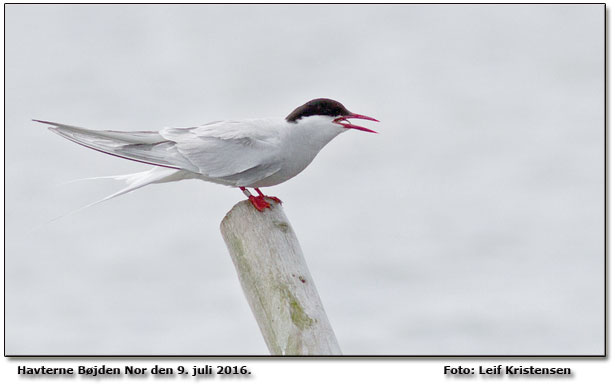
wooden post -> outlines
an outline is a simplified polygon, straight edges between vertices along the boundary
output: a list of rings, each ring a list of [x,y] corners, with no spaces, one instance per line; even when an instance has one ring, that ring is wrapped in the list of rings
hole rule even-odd
[[[267,345],[272,355],[341,355],[341,352],[308,269],[296,236],[281,206],[270,200],[273,208],[258,212],[249,201],[245,200],[235,205],[221,222],[221,231],[238,274],[241,285]]]

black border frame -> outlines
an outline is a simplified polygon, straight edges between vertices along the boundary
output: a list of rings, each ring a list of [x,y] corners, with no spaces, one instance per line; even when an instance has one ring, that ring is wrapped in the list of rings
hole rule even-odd
[[[5,358],[62,358],[66,359],[81,358],[181,358],[251,358],[255,359],[266,358],[340,358],[345,359],[368,358],[378,359],[397,358],[510,358],[587,358],[608,359],[608,267],[609,205],[608,196],[609,192],[608,165],[609,160],[608,147],[608,100],[609,96],[607,87],[609,74],[607,69],[608,57],[609,53],[607,44],[608,20],[607,3],[505,3],[422,3],[295,3],[180,3],[114,3],[34,3],[4,3],[4,64],[6,64],[6,11],[7,5],[123,5],[272,5],[404,5],[600,5],[604,5],[604,112],[604,277],[604,353],[595,355],[312,355],[308,356],[258,355],[6,355],[6,245],[4,245],[4,279],[4,300],[3,308],[4,328],[3,335],[4,341],[3,354]],[[3,236],[6,241],[6,135],[4,131],[4,176],[3,180],[4,186],[4,232]],[[4,126],[6,130],[6,66],[4,66],[3,77],[5,83],[4,90]]]

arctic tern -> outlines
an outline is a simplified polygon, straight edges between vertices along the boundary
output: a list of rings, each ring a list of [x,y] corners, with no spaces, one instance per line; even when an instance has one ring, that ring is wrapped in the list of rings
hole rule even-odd
[[[323,147],[339,134],[350,129],[376,133],[370,129],[350,123],[349,119],[361,119],[379,122],[374,118],[349,112],[340,102],[320,97],[310,101],[292,111],[286,118],[272,118],[216,121],[198,126],[181,128],[165,128],[159,131],[97,131],[69,125],[39,120],[34,121],[50,125],[50,130],[71,141],[97,151],[134,161],[155,165],[154,169],[134,174],[98,178],[111,178],[126,181],[127,187],[90,205],[93,205],[153,183],[171,182],[186,179],[197,179],[240,188],[257,210],[262,211],[270,206],[266,199],[281,203],[278,198],[264,195],[259,188],[277,185],[297,175],[307,167]],[[252,195],[247,188],[253,188],[258,195]]]

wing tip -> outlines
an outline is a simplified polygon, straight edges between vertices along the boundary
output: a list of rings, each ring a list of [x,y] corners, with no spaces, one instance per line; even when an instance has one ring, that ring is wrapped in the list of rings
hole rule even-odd
[[[32,121],[40,123],[47,124],[51,125],[58,126],[58,124],[54,122],[41,120],[36,119],[32,119]]]
[[[53,122],[35,119],[32,119],[32,121],[48,125],[52,125],[50,126],[48,126],[47,129],[57,134],[63,135],[61,134],[60,128],[58,124]]]

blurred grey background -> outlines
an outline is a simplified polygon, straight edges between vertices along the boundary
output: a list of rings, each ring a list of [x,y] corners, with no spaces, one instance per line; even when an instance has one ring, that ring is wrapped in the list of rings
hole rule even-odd
[[[314,97],[328,97],[341,101],[352,111],[376,117],[378,135],[351,131],[334,139],[302,174],[285,184],[264,190],[283,199],[344,354],[475,355],[604,354],[604,232],[603,5],[6,5],[6,127],[6,354],[59,354],[268,354],[241,289],[218,227],[226,212],[244,196],[236,189],[195,181],[151,186],[55,221],[48,221],[120,189],[116,181],[65,182],[79,178],[137,172],[149,166],[104,155],[66,141],[30,119],[44,119],[96,129],[121,130],[157,130],[167,126],[189,126],[220,119],[282,116]]]

